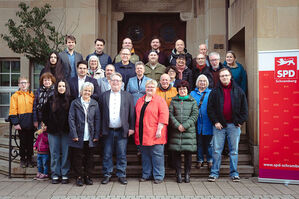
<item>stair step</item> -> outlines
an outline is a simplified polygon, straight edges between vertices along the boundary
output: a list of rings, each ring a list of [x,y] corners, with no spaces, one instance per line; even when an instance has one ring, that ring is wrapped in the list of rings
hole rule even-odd
[[[37,170],[36,166],[35,168],[21,168],[18,163],[12,163],[12,177],[33,178],[36,174]],[[130,177],[140,177],[142,172],[142,168],[141,165],[128,165],[127,168],[127,176]],[[238,170],[240,174],[241,177],[251,177],[254,171],[254,170],[253,166],[247,165],[238,165]],[[198,169],[194,168],[195,164],[193,164],[191,171],[191,177],[208,177],[209,173],[209,172],[206,166],[205,166],[200,169]],[[4,160],[0,160],[0,173],[7,175],[8,175],[8,162]],[[221,165],[220,174],[220,176],[228,176],[229,174],[229,165]],[[93,173],[95,177],[102,177],[102,166],[95,166]],[[168,168],[166,166],[165,171],[167,177],[176,175],[174,169]]]

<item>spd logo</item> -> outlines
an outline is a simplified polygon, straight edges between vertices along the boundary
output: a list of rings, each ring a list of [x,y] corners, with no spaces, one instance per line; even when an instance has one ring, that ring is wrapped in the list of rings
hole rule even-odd
[[[297,79],[297,57],[295,56],[293,57],[275,57],[275,79],[286,79],[284,80],[291,79]]]

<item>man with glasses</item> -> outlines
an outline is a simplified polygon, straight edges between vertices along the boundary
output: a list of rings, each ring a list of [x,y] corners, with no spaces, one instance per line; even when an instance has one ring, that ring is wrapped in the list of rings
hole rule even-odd
[[[248,116],[248,109],[247,105],[246,96],[241,88],[233,81],[231,72],[228,68],[224,68],[219,71],[219,84],[214,88],[209,97],[207,111],[209,117],[213,125],[213,141],[212,139],[213,147],[213,163],[208,181],[213,182],[219,177],[219,173],[221,162],[221,157],[224,146],[225,140],[227,138],[229,147],[230,167],[230,175],[231,179],[235,182],[239,182],[240,180],[239,174],[237,170],[238,158],[238,147],[240,139],[241,129],[241,125],[247,120]]]
[[[122,47],[122,48],[126,48],[129,49],[130,53],[130,59],[129,59],[131,63],[135,64],[138,60],[139,62],[139,57],[135,52],[133,46],[132,40],[130,38],[126,38],[123,40]],[[121,61],[122,60],[121,57],[121,53],[117,55],[116,56],[114,59],[114,63],[117,63]]]
[[[209,55],[210,65],[211,63],[210,68],[210,70],[213,76],[214,87],[216,87],[219,80],[219,73],[220,69],[224,68],[224,67],[220,61],[220,54],[216,52],[211,52]]]
[[[103,184],[109,183],[113,170],[113,158],[112,156],[115,148],[116,156],[116,175],[120,183],[124,185],[128,183],[126,177],[126,171],[127,161],[126,157],[127,141],[130,135],[134,134],[135,124],[135,119],[134,102],[133,97],[130,93],[121,90],[122,81],[122,77],[120,73],[115,73],[110,76],[109,82],[111,86],[111,90],[107,91],[101,96],[100,101],[101,112],[102,116],[101,133],[103,136],[104,141],[103,164],[103,169],[104,179],[100,182]]]
[[[193,88],[196,88],[196,81],[199,75],[203,74],[208,78],[209,82],[209,88],[213,88],[214,85],[213,78],[211,71],[210,72],[209,68],[206,63],[206,58],[204,54],[198,54],[196,58],[196,62],[193,66],[192,76],[193,82]]]
[[[125,84],[125,89],[127,86],[127,84],[130,78],[136,76],[135,69],[135,65],[130,61],[131,55],[130,50],[127,48],[123,48],[120,52],[121,61],[115,64],[115,68],[116,72],[118,72],[122,75],[123,81]]]

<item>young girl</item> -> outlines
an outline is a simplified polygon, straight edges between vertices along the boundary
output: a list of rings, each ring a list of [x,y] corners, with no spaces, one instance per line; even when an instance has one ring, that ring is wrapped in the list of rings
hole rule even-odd
[[[47,127],[42,122],[41,129],[38,133],[39,133],[38,137],[34,145],[34,150],[37,151],[37,163],[38,171],[36,177],[36,179],[47,179],[48,177],[48,172],[49,154],[49,147],[48,140]]]

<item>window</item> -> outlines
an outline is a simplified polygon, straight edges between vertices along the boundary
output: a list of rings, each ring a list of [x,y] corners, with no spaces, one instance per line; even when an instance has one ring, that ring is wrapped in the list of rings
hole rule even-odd
[[[41,70],[45,67],[43,65],[35,64],[33,64],[32,71],[32,79],[33,84],[30,86],[32,86],[31,90],[35,92],[39,87],[39,79]]]
[[[20,76],[20,60],[18,59],[0,59],[0,118],[7,118],[9,113],[10,100],[10,96],[16,91],[18,90],[18,80]]]

